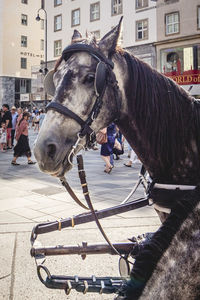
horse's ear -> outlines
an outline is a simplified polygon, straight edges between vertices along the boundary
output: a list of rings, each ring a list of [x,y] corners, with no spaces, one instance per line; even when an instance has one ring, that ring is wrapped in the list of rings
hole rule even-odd
[[[75,29],[73,33],[71,41],[72,41],[72,43],[80,39],[82,39],[82,37],[81,33],[77,30]]]
[[[118,25],[115,27],[102,38],[99,43],[99,47],[102,52],[107,56],[115,51],[118,42],[119,36],[120,38],[121,26],[123,17],[121,17]]]

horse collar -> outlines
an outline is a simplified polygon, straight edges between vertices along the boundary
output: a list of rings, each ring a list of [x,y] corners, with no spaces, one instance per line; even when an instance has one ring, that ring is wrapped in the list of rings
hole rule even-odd
[[[82,120],[79,116],[61,104],[57,102],[52,102],[48,104],[46,108],[47,110],[51,109],[55,110],[60,113],[75,120],[81,126],[81,130],[78,134],[78,139],[86,136],[86,145],[89,149],[92,147],[96,139],[95,133],[90,127],[92,123],[97,117],[99,113],[103,103],[103,97],[105,92],[107,80],[107,74],[109,73],[111,79],[110,83],[114,91],[117,110],[117,117],[115,121],[119,118],[120,107],[121,105],[119,93],[118,83],[116,79],[115,75],[112,70],[114,66],[114,64],[111,60],[107,58],[100,52],[96,49],[89,45],[81,44],[75,44],[67,47],[63,50],[62,54],[62,58],[66,61],[76,52],[86,52],[90,54],[98,63],[96,69],[94,86],[96,97],[96,99],[91,111],[86,121]]]

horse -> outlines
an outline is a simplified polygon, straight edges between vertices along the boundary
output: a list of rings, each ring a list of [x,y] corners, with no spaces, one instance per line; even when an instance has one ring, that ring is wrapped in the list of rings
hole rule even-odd
[[[47,107],[47,113],[35,145],[34,153],[41,170],[53,176],[61,177],[72,168],[73,157],[84,147],[91,147],[97,132],[113,122],[117,125],[145,167],[152,179],[152,183],[149,188],[149,196],[163,223],[160,228],[153,236],[150,241],[143,246],[136,258],[131,274],[131,279],[122,289],[120,299],[197,299],[200,295],[199,289],[200,281],[193,263],[195,260],[196,268],[199,272],[200,264],[197,245],[199,245],[199,212],[200,150],[200,136],[198,131],[200,127],[200,103],[174,82],[157,71],[147,64],[118,46],[122,19],[119,24],[110,31],[97,43],[94,37],[85,40],[76,29],[72,37],[72,43],[63,50],[62,55],[56,64],[54,70],[48,73],[44,83],[49,94],[53,95],[53,100]],[[185,280],[188,271],[191,280]],[[169,298],[166,293],[172,287]]]

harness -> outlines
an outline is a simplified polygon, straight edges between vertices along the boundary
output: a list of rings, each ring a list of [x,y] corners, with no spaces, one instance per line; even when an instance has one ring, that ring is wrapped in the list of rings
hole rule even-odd
[[[81,129],[78,134],[78,138],[72,150],[73,152],[79,143],[80,139],[86,136],[86,147],[91,148],[95,141],[96,137],[95,133],[92,129],[91,126],[93,122],[98,116],[103,103],[103,98],[106,88],[106,84],[111,85],[112,89],[113,89],[117,112],[117,116],[115,122],[119,119],[121,103],[120,98],[120,94],[116,77],[113,71],[114,64],[111,60],[107,58],[100,52],[96,49],[89,45],[83,44],[75,44],[67,47],[63,50],[62,54],[61,59],[67,61],[74,53],[81,52],[85,52],[91,55],[97,62],[94,84],[95,98],[96,96],[95,102],[86,120],[84,120],[71,110],[65,106],[55,101],[53,101],[47,105],[46,110],[54,110],[62,114],[75,120],[81,127]]]
[[[32,248],[31,255],[35,257],[38,276],[40,280],[46,287],[60,289],[64,289],[67,295],[70,293],[71,289],[75,289],[84,293],[90,292],[109,293],[118,292],[122,283],[121,277],[109,277],[97,278],[94,276],[90,278],[74,276],[58,276],[52,275],[44,264],[45,256],[51,255],[70,254],[79,253],[84,260],[87,254],[96,253],[104,253],[117,254],[120,256],[121,264],[125,264],[128,270],[128,258],[131,254],[132,250],[136,244],[136,240],[131,239],[130,243],[122,244],[111,244],[100,224],[99,219],[127,211],[143,207],[149,204],[149,200],[156,191],[164,190],[176,192],[189,191],[195,189],[195,186],[174,185],[166,185],[153,182],[149,184],[145,179],[145,169],[142,168],[139,179],[132,191],[124,201],[118,206],[99,211],[95,211],[90,199],[83,164],[82,157],[78,155],[78,170],[81,184],[87,205],[86,207],[75,195],[64,178],[61,178],[61,182],[76,202],[83,207],[87,209],[89,208],[91,212],[86,213],[58,221],[40,224],[33,228],[31,239]],[[114,65],[112,61],[108,59],[100,52],[89,45],[79,44],[75,44],[65,48],[62,53],[62,57],[66,62],[75,52],[88,52],[97,62],[94,85],[96,100],[86,121],[81,118],[71,110],[56,101],[51,102],[47,107],[47,110],[55,110],[57,112],[73,119],[81,126],[77,140],[71,150],[68,160],[71,164],[70,158],[79,144],[81,138],[86,137],[86,143],[87,147],[91,147],[95,140],[95,133],[90,126],[98,116],[103,103],[103,98],[107,83],[111,85],[113,89],[115,97],[117,113],[117,117],[115,121],[119,119],[120,107],[120,94],[117,81],[113,71]],[[95,220],[98,227],[108,244],[109,245],[93,245],[89,247],[85,242],[81,246],[73,247],[69,246],[45,247],[37,247],[37,235],[69,227],[73,227],[76,225],[93,221]],[[145,197],[126,203],[136,190],[141,182],[145,189]],[[40,271],[46,272],[46,277],[44,280]]]

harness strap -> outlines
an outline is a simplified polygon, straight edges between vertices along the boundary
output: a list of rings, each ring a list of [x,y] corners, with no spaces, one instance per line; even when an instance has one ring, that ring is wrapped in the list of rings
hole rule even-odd
[[[85,198],[86,201],[90,210],[91,211],[97,225],[97,226],[102,234],[104,238],[116,254],[117,253],[120,257],[121,255],[119,252],[113,245],[110,241],[103,229],[100,223],[96,213],[93,207],[89,194],[87,184],[85,187],[84,182],[86,181],[85,178],[86,175],[85,174],[83,162],[83,158],[82,155],[78,155],[77,157],[77,161],[78,165],[79,175],[83,191]]]
[[[76,203],[83,208],[88,210],[89,208],[82,203],[75,194],[69,185],[64,177],[60,178],[60,180],[63,186],[65,187],[67,191]]]
[[[66,107],[61,104],[57,102],[51,102],[47,105],[46,110],[52,109],[55,110],[60,113],[66,116],[71,117],[71,118],[76,120],[81,126],[81,127],[85,125],[85,121],[82,120],[78,115],[74,113]]]
[[[74,52],[78,52],[83,51],[88,53],[98,60],[103,61],[113,69],[114,68],[114,64],[110,59],[106,58],[106,56],[102,53],[100,52],[96,49],[89,45],[85,44],[73,44],[68,46],[63,50],[62,54],[62,58],[66,61],[69,59]]]

